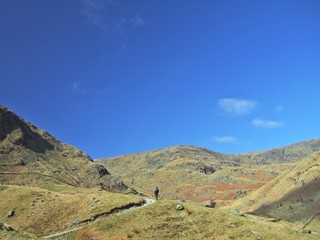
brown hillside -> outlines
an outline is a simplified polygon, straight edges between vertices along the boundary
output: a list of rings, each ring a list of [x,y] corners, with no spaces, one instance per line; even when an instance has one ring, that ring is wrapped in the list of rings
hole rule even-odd
[[[144,153],[121,156],[108,159],[101,159],[98,162],[104,165],[114,174],[121,177],[126,184],[133,186],[139,190],[148,194],[152,194],[152,189],[156,186],[160,187],[161,196],[165,198],[178,199],[185,199],[197,201],[215,200],[224,205],[227,201],[242,197],[249,192],[258,188],[277,176],[282,171],[291,168],[292,164],[281,164],[257,165],[241,155],[229,155],[217,153],[203,148],[188,146],[176,146]]]
[[[320,232],[320,166],[320,152],[311,155],[302,160],[291,170],[286,172],[243,199],[237,201],[229,207],[235,208],[239,208],[245,211],[258,215],[276,218],[298,223],[302,227]]]
[[[108,190],[124,191],[128,188],[116,178],[110,175],[106,168],[96,162],[95,164],[88,155],[74,147],[63,143],[52,136],[48,133],[34,126],[0,104],[0,183],[5,184],[39,186],[43,186],[47,187],[53,184],[65,184],[78,187],[87,187],[100,186]]]

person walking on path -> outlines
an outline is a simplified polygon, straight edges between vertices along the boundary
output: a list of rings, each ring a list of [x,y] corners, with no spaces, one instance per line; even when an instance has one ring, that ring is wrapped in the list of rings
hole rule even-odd
[[[159,189],[157,186],[154,190],[154,192],[156,200],[158,200],[159,190]]]

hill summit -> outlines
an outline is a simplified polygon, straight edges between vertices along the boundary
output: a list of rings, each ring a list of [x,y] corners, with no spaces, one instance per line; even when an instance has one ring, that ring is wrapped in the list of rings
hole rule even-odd
[[[175,146],[142,153],[119,156],[111,158],[100,159],[97,161],[109,169],[111,173],[121,177],[124,182],[138,190],[147,193],[152,194],[152,189],[156,186],[160,187],[163,191],[163,196],[167,198],[176,199],[186,199],[199,202],[209,200],[220,201],[221,204],[228,204],[228,201],[240,198],[244,196],[249,192],[257,189],[283,172],[294,167],[295,163],[308,155],[320,150],[320,139],[314,139],[283,147],[264,151],[250,153],[236,154],[223,154],[199,147],[189,146]]]

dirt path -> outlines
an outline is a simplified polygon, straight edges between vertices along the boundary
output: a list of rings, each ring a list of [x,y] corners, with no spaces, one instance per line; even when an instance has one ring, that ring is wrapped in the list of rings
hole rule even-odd
[[[146,207],[156,202],[152,199],[145,199],[144,198],[145,202],[142,206],[137,206],[129,207],[129,208],[118,211],[116,214],[111,214],[107,217],[114,216],[119,216],[138,209]],[[82,226],[73,228],[62,232],[57,232],[57,233],[42,237],[45,239],[48,239],[52,238],[59,237],[66,234],[71,232],[76,231],[88,225],[88,222],[87,224]],[[106,217],[102,217],[96,219],[90,223],[89,224],[95,223],[103,220]]]

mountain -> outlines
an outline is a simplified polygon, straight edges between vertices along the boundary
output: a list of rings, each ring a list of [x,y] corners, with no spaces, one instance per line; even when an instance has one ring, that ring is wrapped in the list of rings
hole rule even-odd
[[[190,146],[178,146],[161,149],[143,153],[133,154],[96,160],[110,170],[111,173],[121,177],[124,182],[140,191],[150,194],[155,186],[159,187],[163,197],[174,199],[186,199],[199,202],[203,201],[212,200],[216,201],[221,205],[228,204],[228,201],[243,197],[249,192],[259,188],[282,172],[292,168],[298,160],[320,149],[320,138],[284,147],[261,152],[240,154],[222,154],[202,148]]]
[[[243,198],[236,201],[227,208],[237,208],[250,213],[257,215],[279,219],[299,224],[303,228],[314,230],[320,232],[320,181],[320,151],[309,156],[298,162],[296,166],[292,169],[283,173],[254,192]]]
[[[316,138],[318,139],[314,139],[297,143],[287,146],[270,150],[253,153],[242,154],[238,155],[239,157],[248,158],[251,162],[255,162],[257,164],[281,163],[292,162],[296,162],[307,156],[312,153],[320,151],[320,138]]]
[[[99,186],[107,190],[120,191],[124,191],[128,188],[118,178],[111,176],[105,167],[93,161],[87,154],[72,146],[63,143],[45,131],[38,128],[23,119],[0,104],[0,182],[3,184],[20,185],[37,186],[47,186],[53,184],[60,184],[78,187],[88,187]]]
[[[289,163],[293,159],[277,160],[278,152],[271,154],[272,158],[260,158],[256,156],[269,156],[264,152],[251,154],[227,155],[192,146],[178,146],[137,154],[121,156],[109,159],[94,161],[85,153],[74,147],[61,142],[48,133],[34,126],[0,104],[0,213],[0,239],[42,239],[46,235],[64,234],[59,239],[209,239],[290,239],[294,236],[299,239],[319,239],[319,234],[313,231],[311,235],[301,232],[301,228],[315,230],[319,224],[319,198],[318,194],[320,153],[316,153],[297,163]],[[160,200],[151,205],[144,205],[146,200],[134,193],[128,185],[134,186],[150,195],[157,184],[160,188]],[[239,208],[255,215],[245,214],[233,209],[212,209],[216,202],[219,207],[228,204],[230,208]],[[198,201],[211,200],[211,208],[184,199]],[[275,222],[260,216],[274,217],[293,222],[279,221]],[[316,143],[313,148],[308,148],[302,155],[316,148]],[[170,200],[164,198],[176,198],[182,201]],[[301,153],[297,151],[292,155],[297,156]],[[310,145],[308,141],[305,146]]]
[[[44,235],[67,229],[75,223],[88,222],[92,221],[98,216],[104,215],[121,208],[144,204],[140,196],[133,194],[127,194],[135,191],[130,189],[120,180],[116,177],[111,175],[105,167],[95,162],[84,152],[60,141],[45,131],[38,128],[23,119],[5,107],[0,105],[0,197],[1,201],[0,208],[0,239],[35,239]],[[9,228],[3,226],[9,226],[16,231],[4,230]]]

